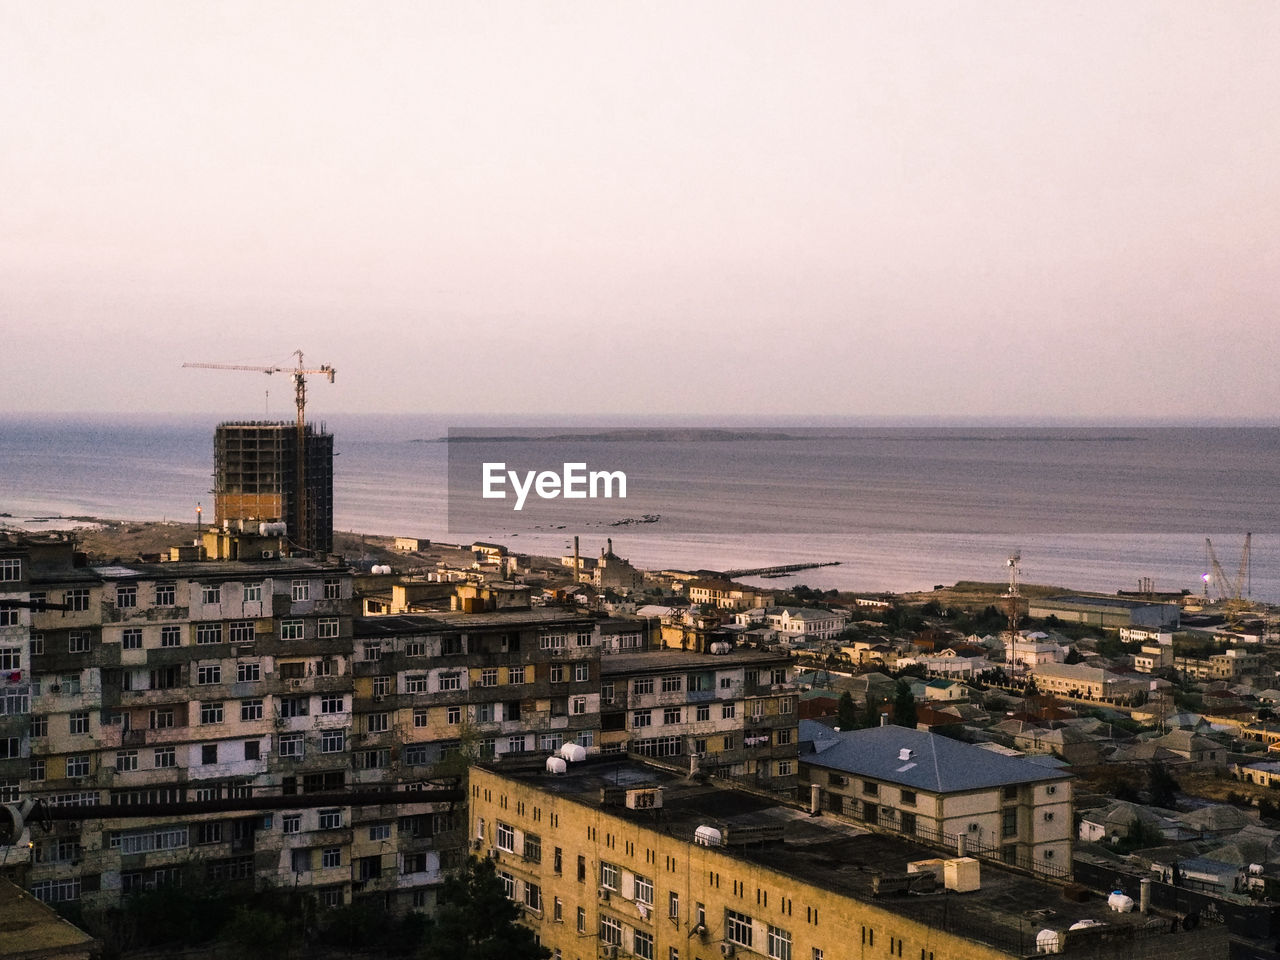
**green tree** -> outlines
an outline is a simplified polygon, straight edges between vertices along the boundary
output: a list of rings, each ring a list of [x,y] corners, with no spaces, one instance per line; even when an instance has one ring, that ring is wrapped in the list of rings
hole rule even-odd
[[[837,711],[837,723],[841,730],[852,730],[859,726],[856,706],[850,691],[844,691],[839,699]]]
[[[1169,809],[1175,809],[1176,801],[1176,792],[1179,787],[1178,782],[1162,764],[1152,763],[1148,766],[1148,791],[1151,805]]]
[[[916,704],[909,683],[904,679],[899,679],[895,688],[895,695],[893,705],[893,724],[915,729],[917,722]]]
[[[550,960],[550,950],[538,944],[532,931],[517,922],[522,910],[506,896],[492,861],[469,858],[464,866],[444,882],[441,892],[441,903],[434,923],[429,932],[421,960]]]
[[[881,713],[877,704],[869,692],[865,698],[863,722],[862,727],[871,728],[879,726]]]

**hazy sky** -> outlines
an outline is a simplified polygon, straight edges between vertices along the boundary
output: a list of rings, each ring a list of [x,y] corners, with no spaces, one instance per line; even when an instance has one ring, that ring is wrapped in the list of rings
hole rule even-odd
[[[312,412],[770,413],[1276,417],[1280,404],[1280,6],[1273,2],[652,2],[5,2],[0,2],[0,320],[3,406],[9,410],[144,410],[262,412],[268,387],[273,415],[291,415],[287,378],[179,369],[182,360],[289,365],[292,349],[338,369],[337,383],[312,386]]]

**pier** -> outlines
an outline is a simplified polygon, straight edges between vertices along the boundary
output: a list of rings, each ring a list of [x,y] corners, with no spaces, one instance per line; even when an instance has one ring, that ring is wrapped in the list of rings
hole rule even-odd
[[[825,561],[745,569],[739,569],[723,571],[723,576],[729,579],[735,579],[741,577],[761,576],[765,577],[785,574],[812,569],[840,565],[840,561]]]

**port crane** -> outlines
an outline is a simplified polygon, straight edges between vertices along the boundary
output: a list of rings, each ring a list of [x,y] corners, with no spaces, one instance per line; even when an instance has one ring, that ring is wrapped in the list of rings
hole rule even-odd
[[[312,548],[305,523],[306,511],[305,407],[307,375],[324,375],[330,383],[334,382],[336,370],[332,365],[322,365],[317,369],[304,368],[303,353],[300,349],[293,352],[297,359],[296,367],[266,366],[196,362],[183,362],[183,368],[194,368],[258,372],[270,375],[278,372],[291,374],[295,387],[297,441],[296,446],[296,466],[297,488],[295,496],[295,525],[292,539],[304,549]]]
[[[1207,564],[1213,573],[1205,575],[1206,592],[1211,579],[1219,599],[1223,601],[1227,609],[1235,614],[1248,604],[1251,554],[1251,533],[1246,533],[1239,567],[1235,578],[1228,577],[1219,561],[1210,538],[1206,537],[1205,545]]]

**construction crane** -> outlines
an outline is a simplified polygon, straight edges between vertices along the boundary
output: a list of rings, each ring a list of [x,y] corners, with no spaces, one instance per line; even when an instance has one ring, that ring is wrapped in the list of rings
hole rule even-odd
[[[1230,612],[1237,612],[1247,604],[1247,598],[1251,592],[1249,588],[1251,545],[1251,533],[1246,533],[1239,567],[1235,579],[1227,576],[1218,559],[1210,538],[1206,537],[1205,544],[1207,564],[1211,568],[1212,576],[1206,574],[1206,592],[1208,581],[1212,579],[1218,598],[1223,601]]]
[[[310,549],[311,545],[305,522],[306,510],[305,409],[307,375],[324,375],[333,384],[336,371],[331,365],[323,365],[317,369],[305,369],[303,362],[303,353],[300,349],[293,352],[297,359],[296,367],[265,366],[188,362],[181,364],[185,368],[195,368],[259,372],[270,375],[279,372],[291,374],[295,385],[297,442],[296,447],[296,468],[297,488],[295,496],[295,527],[292,539],[304,549]]]

